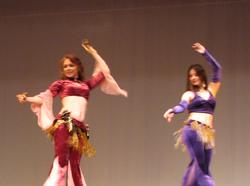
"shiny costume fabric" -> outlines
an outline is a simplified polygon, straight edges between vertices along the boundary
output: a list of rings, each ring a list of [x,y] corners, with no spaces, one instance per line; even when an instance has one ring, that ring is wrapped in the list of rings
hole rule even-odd
[[[78,82],[73,81],[69,80],[58,80],[54,82],[50,85],[49,89],[51,92],[53,97],[57,96],[59,94],[61,98],[68,96],[78,96],[86,98],[84,99],[89,99],[90,91],[91,90],[101,83],[101,81],[105,78],[103,73],[101,72],[100,72],[94,76],[90,79],[86,81]]]
[[[202,141],[200,136],[196,130],[191,127],[191,125],[185,125],[182,130],[183,143],[184,143],[187,148],[188,151],[191,159],[191,161],[184,175],[182,182],[182,186],[215,186],[215,182],[211,176],[209,169],[210,164],[212,155],[212,149],[206,148],[206,146]]]
[[[184,144],[188,151],[190,156],[191,161],[184,175],[182,182],[182,186],[215,186],[215,183],[212,177],[209,169],[211,161],[213,150],[212,150],[215,146],[214,138],[215,134],[214,129],[196,121],[188,121],[186,125],[181,129],[181,135],[180,141]],[[188,106],[189,112],[196,112],[214,114],[214,110],[216,105],[215,99],[210,92],[210,96],[208,100],[204,100],[196,94],[194,99],[192,101]],[[208,63],[212,66],[213,73],[212,82],[217,82],[221,80],[221,67],[218,62],[214,59],[210,53],[206,50],[203,55],[206,59]]]
[[[65,185],[66,179],[67,173],[68,166],[70,166],[72,179],[75,186],[84,186],[81,174],[80,168],[80,162],[81,156],[82,154],[76,149],[75,149],[69,145],[68,141],[70,137],[70,134],[67,125],[62,124],[55,130],[54,135],[54,142],[55,160],[58,160],[58,166],[56,167],[53,163],[49,177],[44,185],[46,186],[53,185]],[[53,169],[57,169],[58,170],[56,174],[56,176],[52,174],[51,175]]]
[[[176,138],[176,146],[181,144],[189,153],[191,161],[187,168],[182,180],[182,186],[215,186],[215,183],[210,173],[209,168],[212,156],[213,150],[212,150],[215,146],[215,130],[206,125],[194,120],[186,121],[183,128],[182,128],[174,134]],[[189,113],[195,112],[196,113],[203,113],[214,114],[216,103],[214,96],[209,91],[210,95],[209,100],[206,100],[201,97],[194,91],[195,96],[191,103],[187,104],[187,102],[183,101],[173,109],[175,114],[183,112],[186,109],[188,109]],[[219,82],[221,79],[221,66],[211,54],[206,50],[203,55],[206,59],[208,63],[212,66],[213,73],[212,82]]]
[[[45,186],[86,186],[86,184],[80,168],[80,162],[82,154],[84,154],[89,157],[93,156],[95,154],[95,150],[89,142],[87,136],[87,129],[83,122],[82,122],[70,117],[70,112],[64,111],[63,113],[58,115],[51,126],[46,129],[45,131],[49,137],[53,140],[54,144],[55,157],[49,176],[44,185]],[[92,77],[90,80],[81,82],[76,82],[68,80],[57,80],[49,87],[50,93],[51,91],[53,98],[59,94],[61,98],[68,96],[81,96],[88,100],[90,90],[94,88],[104,80],[104,76],[103,73],[98,73],[97,75]]]
[[[201,141],[206,149],[210,149],[215,147],[215,130],[212,128],[199,122],[194,120],[191,120],[184,123],[196,132],[199,137],[197,140]],[[184,139],[184,127],[182,128],[176,132],[174,134],[176,141],[175,147],[177,148],[181,145],[184,152],[186,149],[186,145]]]
[[[110,95],[121,95],[127,97],[127,92],[119,87],[117,83],[110,73],[106,70],[106,66],[101,63],[98,66],[100,72],[94,75],[87,81],[82,81],[60,80],[53,82],[47,90],[35,96],[42,100],[42,104],[32,103],[31,106],[31,110],[36,114],[38,121],[38,125],[41,129],[49,134],[54,141],[55,157],[49,176],[43,186],[86,186],[85,180],[80,168],[80,161],[82,153],[89,155],[93,155],[94,152],[86,137],[86,132],[83,126],[83,121],[79,121],[75,118],[71,118],[71,122],[65,121],[60,116],[56,118],[53,113],[53,97],[58,95],[62,98],[69,96],[77,96],[85,98],[87,100],[89,99],[90,91],[98,85],[100,85],[101,91]]]
[[[90,157],[94,156],[96,151],[90,143],[88,139],[89,135],[88,134],[88,130],[89,130],[85,125],[84,123],[70,117],[70,113],[66,111],[62,114],[58,115],[56,120],[54,121],[53,125],[46,130],[45,131],[50,139],[53,141],[57,130],[63,125],[68,129],[68,137],[67,141],[69,148],[71,148],[77,151],[81,154],[82,154],[87,155],[85,156]]]

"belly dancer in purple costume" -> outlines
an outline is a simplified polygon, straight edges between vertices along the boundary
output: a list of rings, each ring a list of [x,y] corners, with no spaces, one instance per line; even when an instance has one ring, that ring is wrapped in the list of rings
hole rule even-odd
[[[200,64],[191,65],[188,70],[187,75],[187,83],[186,92],[182,96],[180,103],[176,106],[167,110],[164,114],[164,118],[169,122],[171,122],[174,115],[183,112],[187,109],[189,113],[188,119],[185,123],[184,127],[175,133],[177,141],[176,145],[182,144],[184,148],[187,148],[191,159],[191,161],[186,171],[182,181],[182,186],[215,186],[215,182],[211,176],[209,168],[212,155],[212,149],[215,147],[214,140],[213,116],[216,103],[215,98],[221,84],[221,67],[218,63],[205,48],[201,43],[196,43],[192,45],[193,50],[203,55],[212,67],[213,73],[212,81],[208,83],[204,68]]]

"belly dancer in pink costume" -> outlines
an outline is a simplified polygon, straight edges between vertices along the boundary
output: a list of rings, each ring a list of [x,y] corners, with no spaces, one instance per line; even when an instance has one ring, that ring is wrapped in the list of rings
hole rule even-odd
[[[113,78],[107,65],[98,53],[90,44],[87,40],[83,42],[82,47],[95,59],[95,67],[92,76],[89,80],[85,80],[83,75],[84,69],[80,59],[73,55],[65,55],[60,61],[60,66],[61,78],[51,84],[47,90],[35,96],[31,97],[27,96],[27,93],[18,94],[17,98],[20,103],[31,102],[31,108],[38,118],[38,124],[48,135],[54,141],[55,158],[50,171],[49,176],[43,186],[86,186],[86,183],[80,167],[80,161],[82,154],[90,157],[94,155],[95,151],[89,142],[88,137],[88,128],[85,123],[85,117],[89,95],[91,90],[97,86],[100,85],[102,91],[108,94],[115,95],[121,95],[127,97],[127,92],[121,89]],[[58,115],[54,117],[52,108],[53,106],[53,98],[58,95],[59,95],[61,99],[62,107]]]

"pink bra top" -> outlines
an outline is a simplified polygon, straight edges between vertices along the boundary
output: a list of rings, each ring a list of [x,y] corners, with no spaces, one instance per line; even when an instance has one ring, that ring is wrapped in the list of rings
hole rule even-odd
[[[91,77],[92,78],[86,81],[81,81],[79,82],[66,79],[67,80],[58,80],[52,83],[49,87],[49,89],[54,97],[58,95],[59,94],[61,98],[68,96],[79,96],[88,99],[90,94],[90,90],[94,88],[101,83],[104,78],[105,78],[103,73],[101,72],[99,72],[99,73]]]

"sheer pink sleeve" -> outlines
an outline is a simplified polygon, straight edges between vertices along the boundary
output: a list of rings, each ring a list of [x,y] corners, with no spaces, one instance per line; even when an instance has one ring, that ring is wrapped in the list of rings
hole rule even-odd
[[[92,54],[95,60],[96,60],[95,69],[102,72],[105,78],[105,79],[100,85],[102,91],[107,94],[114,95],[121,95],[125,97],[127,97],[127,92],[119,87],[119,86],[115,80],[112,76],[109,68],[106,63],[97,52]]]
[[[102,71],[101,71],[93,75],[91,79],[87,81],[88,85],[89,85],[90,89],[92,89],[99,85],[102,91],[107,94],[114,95],[122,95],[126,97],[127,97],[127,93],[126,91],[121,89],[110,73],[106,73]]]
[[[53,112],[53,97],[57,96],[60,92],[63,86],[62,80],[58,80],[54,82],[53,82],[46,91],[39,93],[41,94],[35,95],[38,97],[42,100],[42,103],[40,104],[32,103],[31,106],[31,110],[36,114],[38,121],[38,125],[44,130],[51,126],[55,118]]]
[[[53,97],[52,92],[48,89],[44,92],[42,92],[38,95],[37,96],[42,99],[42,104],[38,104],[32,103],[31,106],[31,110],[36,114],[38,121],[38,125],[43,129],[41,130],[46,130],[47,128],[51,126],[55,118],[53,112]]]
[[[100,87],[103,92],[107,94],[114,95],[121,95],[125,97],[127,97],[128,96],[127,91],[124,90],[120,88],[116,81],[115,80],[110,73],[104,73],[105,79],[101,84]]]

